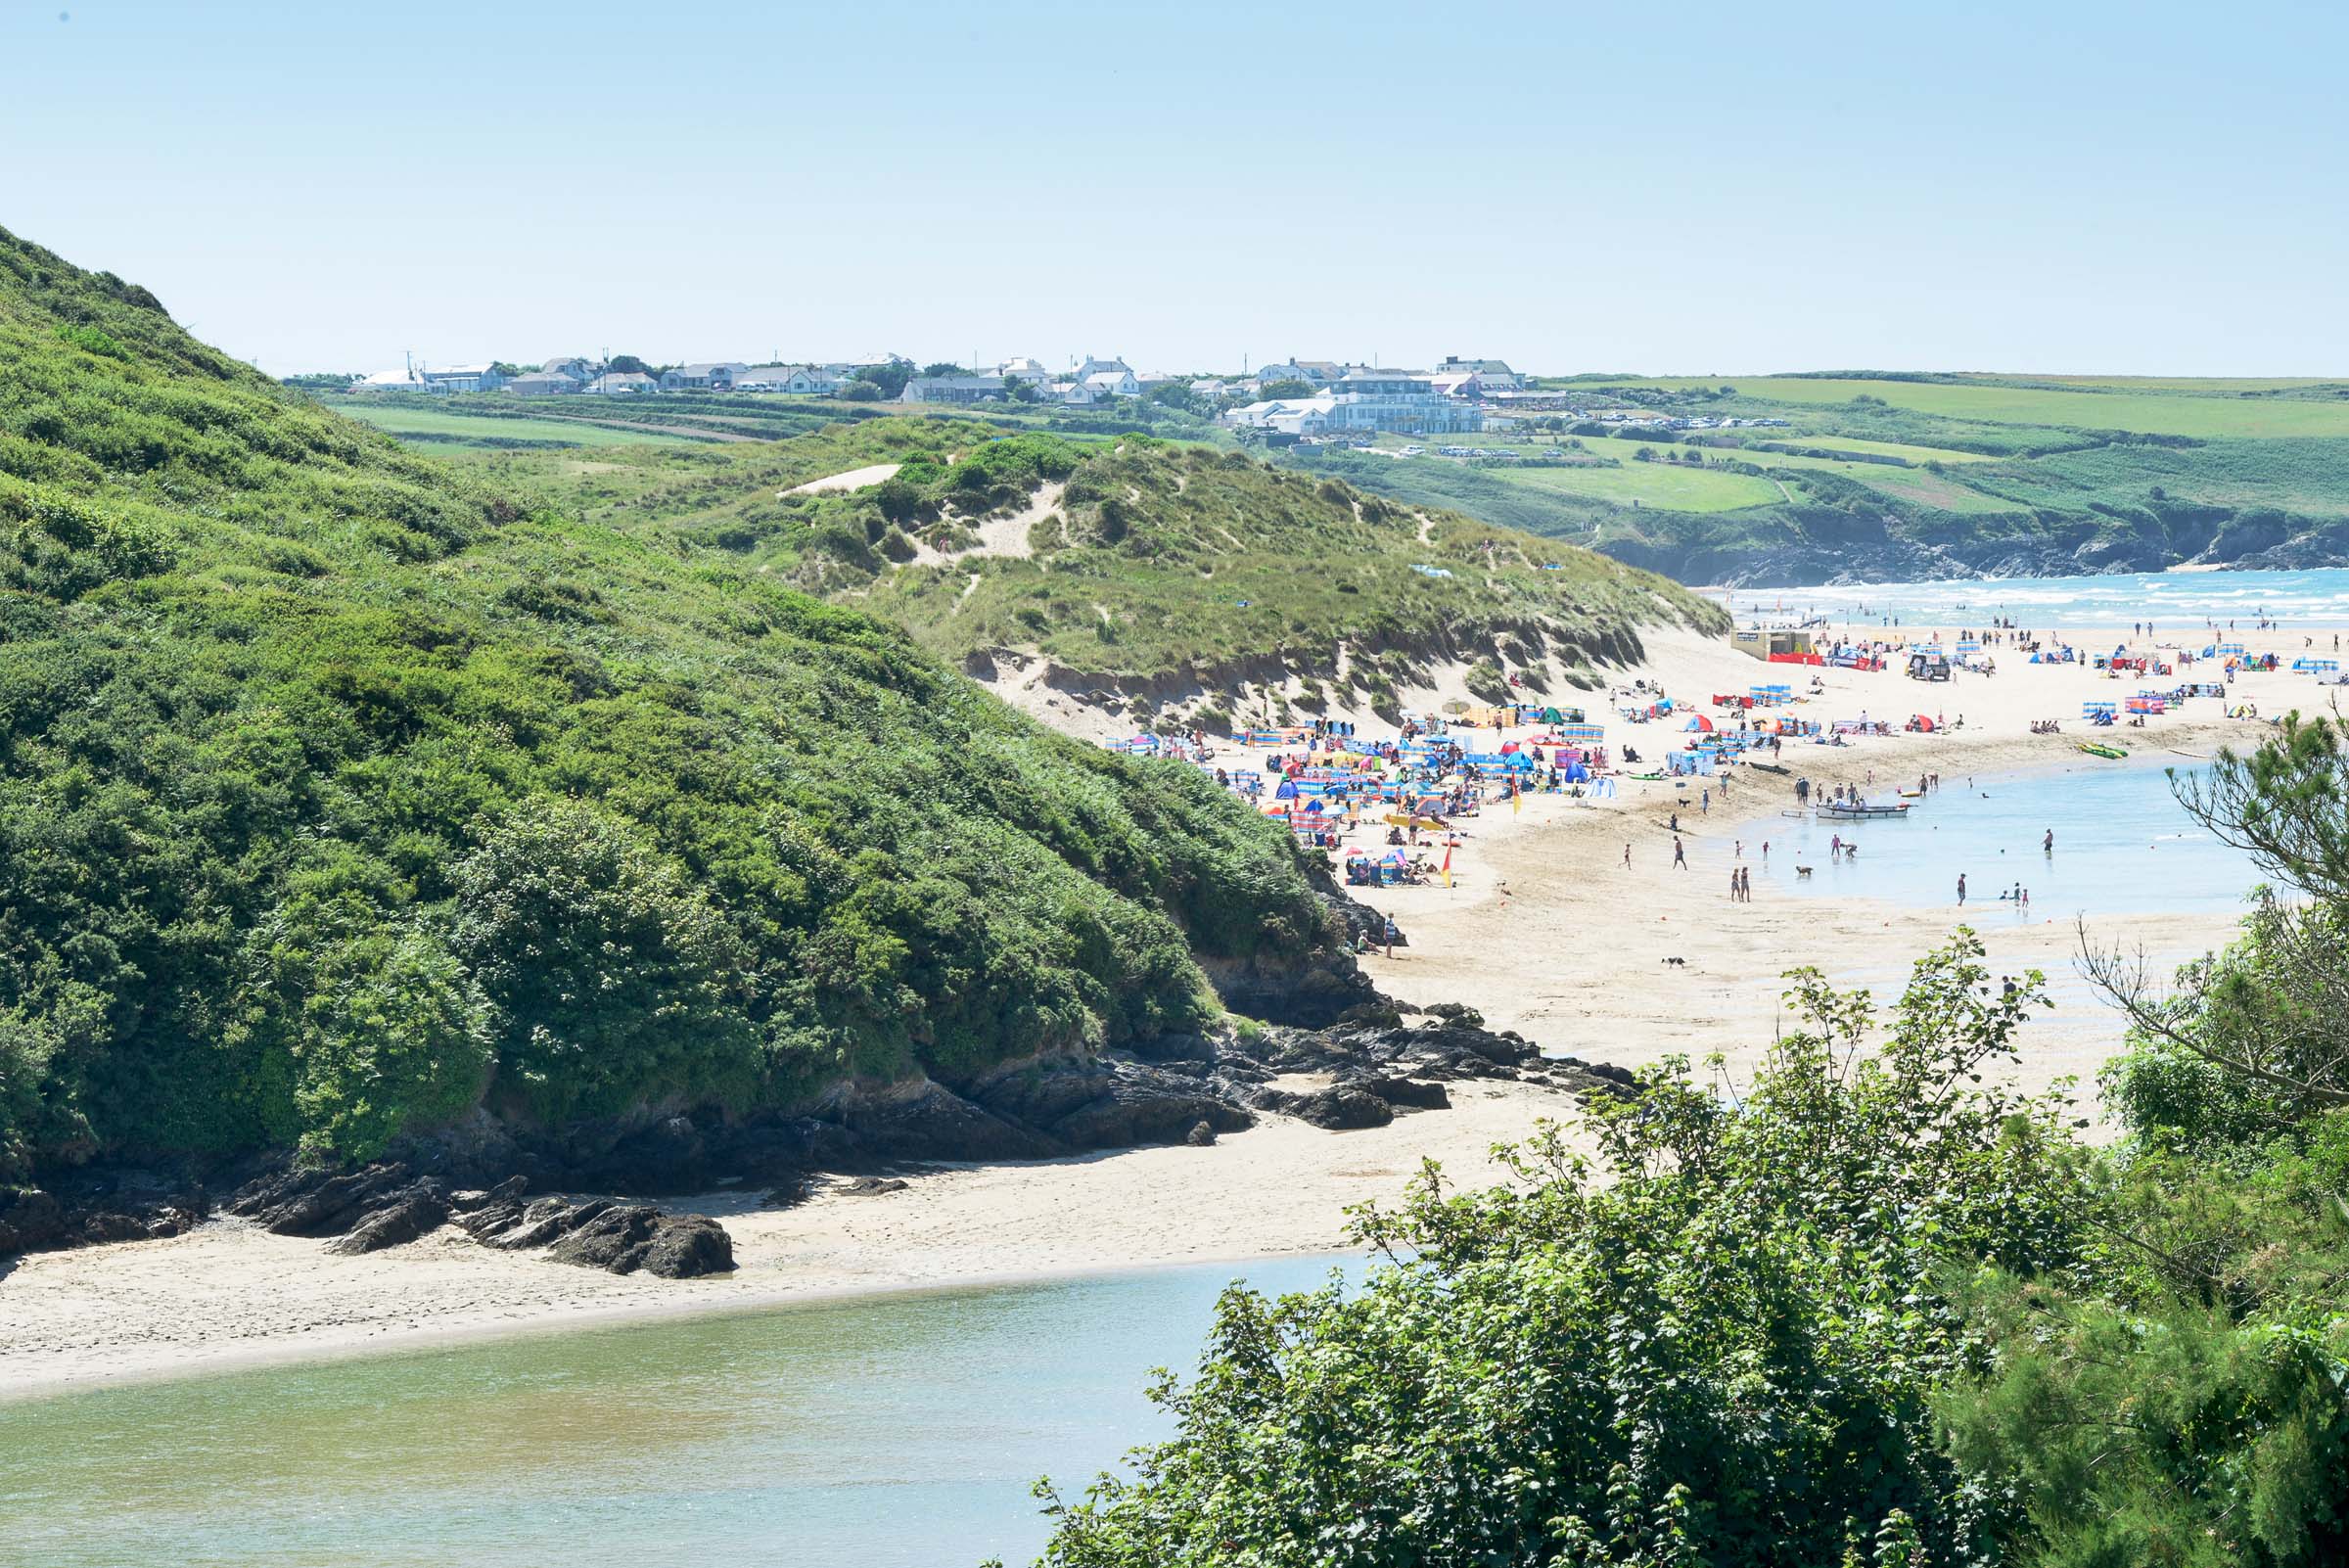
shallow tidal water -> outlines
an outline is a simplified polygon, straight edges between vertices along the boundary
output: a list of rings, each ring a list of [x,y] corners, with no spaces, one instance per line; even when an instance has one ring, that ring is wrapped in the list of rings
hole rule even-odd
[[[2162,912],[2234,912],[2263,878],[2247,854],[2216,839],[2179,805],[2162,763],[2192,771],[2198,761],[2146,747],[2126,762],[2088,760],[2056,771],[1974,776],[1943,772],[1941,788],[1914,802],[1904,819],[1848,821],[1779,815],[1749,822],[1742,830],[1708,830],[1691,871],[1726,881],[1740,837],[1758,898],[1865,899],[1912,907],[1957,906],[1957,879],[1967,878],[1966,915],[1977,924]],[[1784,752],[1784,764],[1819,781],[1856,771],[1845,754],[1806,747]],[[1864,786],[1871,801],[1893,802],[1898,784],[1916,785],[1914,775],[1898,778],[1879,761],[1875,786]],[[1749,773],[1736,780],[1735,806],[1750,808],[1749,785],[1765,777]],[[1793,807],[1789,785],[1771,778],[1773,807]],[[2019,882],[2031,894],[2028,907],[1998,899]],[[1857,857],[1838,858],[1829,852],[1835,837],[1860,846]],[[2042,853],[2044,834],[2055,834],[2054,853]]]
[[[732,1315],[502,1339],[452,1349],[132,1386],[0,1406],[0,1563],[74,1568],[128,1564],[359,1568],[539,1568],[543,1565],[790,1565],[794,1568],[919,1568],[1032,1559],[1048,1532],[1028,1488],[1047,1472],[1071,1499],[1128,1447],[1168,1435],[1145,1392],[1153,1366],[1191,1371],[1220,1292],[1236,1277],[1271,1291],[1319,1287],[1337,1261],[1323,1257],[1173,1268],[1018,1286],[858,1300]]]

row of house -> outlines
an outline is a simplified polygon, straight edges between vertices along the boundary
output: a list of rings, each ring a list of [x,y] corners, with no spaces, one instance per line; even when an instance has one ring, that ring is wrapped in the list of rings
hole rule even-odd
[[[493,365],[434,367],[412,366],[364,378],[350,386],[352,392],[409,392],[446,393],[503,391],[526,396],[591,394],[627,396],[691,391],[783,392],[811,395],[831,395],[859,373],[886,363],[881,360],[813,364],[752,364],[734,361],[704,362],[670,367],[656,374],[610,370],[583,356],[558,354],[528,373],[506,374]]]
[[[1142,396],[1160,385],[1184,382],[1195,401],[1216,407],[1274,386],[1308,388],[1306,394],[1248,401],[1223,413],[1224,422],[1288,439],[1389,432],[1425,435],[1482,431],[1486,402],[1504,403],[1522,395],[1522,381],[1502,360],[1448,357],[1433,372],[1405,371],[1295,357],[1266,365],[1252,376],[1231,380],[1136,374],[1122,358],[1087,358],[1068,372],[1055,372],[1032,357],[1013,358],[983,372],[908,377],[898,397],[902,402],[954,405],[1007,401],[1090,406]],[[664,392],[731,392],[832,395],[888,360],[814,363],[694,362],[652,373],[613,370],[583,356],[558,354],[529,372],[508,373],[491,364],[408,368],[366,378],[351,387],[354,392],[401,391],[445,393],[504,391],[522,396],[588,395],[640,396]]]
[[[1138,376],[1121,359],[1098,359],[1087,356],[1077,369],[1061,377],[1032,358],[1014,358],[988,372],[908,379],[899,400],[909,402],[969,404],[1015,399],[1086,407],[1119,398],[1136,398],[1164,377],[1147,380]]]

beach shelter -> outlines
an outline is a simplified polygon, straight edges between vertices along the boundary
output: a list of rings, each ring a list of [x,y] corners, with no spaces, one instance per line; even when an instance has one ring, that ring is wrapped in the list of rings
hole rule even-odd
[[[1710,718],[1702,715],[1692,715],[1684,726],[1684,731],[1697,732],[1710,732],[1715,728]]]
[[[1279,800],[1296,800],[1300,793],[1296,780],[1284,777],[1274,792],[1274,799]]]
[[[1937,727],[1935,720],[1929,715],[1919,714],[1912,716],[1910,726],[1911,731],[1921,733],[1933,733]]]

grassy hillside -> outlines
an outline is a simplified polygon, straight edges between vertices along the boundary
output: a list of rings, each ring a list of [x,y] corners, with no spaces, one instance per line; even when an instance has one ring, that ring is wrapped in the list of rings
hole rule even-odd
[[[932,652],[983,673],[1040,660],[1056,684],[1131,701],[1138,715],[1225,716],[1240,694],[1314,712],[1338,700],[1385,709],[1440,669],[1484,664],[1587,686],[1638,654],[1640,627],[1671,623],[1716,628],[1720,612],[1670,582],[1587,552],[1441,511],[1403,507],[1334,481],[1311,481],[1225,447],[1170,443],[1142,435],[1047,434],[942,413],[846,422],[775,444],[575,453],[482,453],[466,459],[475,475],[624,530],[675,540],[897,622]],[[883,464],[901,465],[888,483],[804,494],[806,484]]]
[[[1007,1058],[1196,1027],[1215,1005],[1197,961],[1319,951],[1332,933],[1289,843],[1184,768],[1136,764],[1067,742],[1017,716],[879,620],[792,592],[775,575],[666,533],[561,519],[486,463],[460,471],[297,398],[181,333],[147,293],[0,233],[0,1167],[145,1151],[231,1151],[299,1141],[347,1157],[477,1106],[542,1124],[669,1105],[790,1103],[847,1073],[960,1075]]]
[[[1487,449],[1521,452],[1523,461],[1475,463],[1310,449],[1286,460],[1419,505],[1451,505],[1485,519],[1582,543],[1689,581],[1807,582],[1846,574],[1877,578],[2144,570],[2189,561],[2252,567],[2349,564],[2349,382],[1855,375],[1714,381],[1589,378],[1550,384],[1587,417],[1612,411],[1693,419],[1782,419],[1784,425],[1638,434],[1564,412],[1534,428],[1480,438]]]

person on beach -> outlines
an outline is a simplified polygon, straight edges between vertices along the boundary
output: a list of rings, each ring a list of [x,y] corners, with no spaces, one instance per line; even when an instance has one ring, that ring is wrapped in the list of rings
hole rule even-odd
[[[2043,839],[2043,853],[2051,855],[2053,841],[2052,831],[2050,827],[2045,833]]]
[[[1677,869],[1687,870],[1683,846],[1681,840],[1676,836],[1674,844],[1674,864]]]
[[[1966,897],[1966,879],[1964,874],[1960,873],[1958,879],[1957,888],[1957,898],[1959,907],[1964,904]]]
[[[1632,868],[1632,846],[1628,841],[1624,848],[1623,862],[1623,868],[1628,869]]]
[[[1729,875],[1728,888],[1728,896],[1731,901],[1737,901],[1739,895],[1739,874],[1736,869],[1732,869]]]

